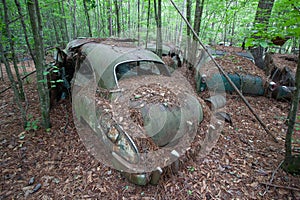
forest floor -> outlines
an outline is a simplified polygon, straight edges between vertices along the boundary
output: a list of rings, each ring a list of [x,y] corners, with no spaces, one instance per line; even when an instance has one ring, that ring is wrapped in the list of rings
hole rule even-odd
[[[284,158],[284,142],[287,129],[285,122],[290,106],[288,102],[280,101],[264,97],[246,97],[262,120],[276,137],[279,142],[275,143],[259,124],[238,95],[234,94],[227,94],[227,111],[231,116],[233,124],[225,124],[216,146],[206,157],[187,158],[177,173],[163,177],[157,185],[137,186],[126,181],[119,172],[102,164],[89,154],[76,131],[73,121],[71,103],[67,101],[62,102],[54,107],[51,111],[52,128],[47,131],[39,128],[39,104],[36,86],[36,81],[33,74],[24,86],[27,98],[27,112],[31,122],[30,126],[32,130],[24,131],[21,121],[21,116],[13,100],[12,89],[0,95],[0,199],[81,199],[300,199],[300,177],[287,174],[280,167]],[[224,68],[231,69],[235,67],[236,63],[223,62]],[[0,90],[8,86],[7,81],[0,83]],[[186,73],[185,69],[181,69],[182,73]]]

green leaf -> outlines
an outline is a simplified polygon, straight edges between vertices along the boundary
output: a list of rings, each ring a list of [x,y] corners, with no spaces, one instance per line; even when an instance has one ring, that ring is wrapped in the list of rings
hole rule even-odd
[[[264,48],[268,47],[268,43],[266,41],[262,41],[259,43],[260,45],[261,46]]]
[[[46,79],[42,79],[42,80],[37,81],[40,83],[47,83],[47,80]]]
[[[44,71],[43,74],[45,76],[49,74],[51,72],[47,71]]]

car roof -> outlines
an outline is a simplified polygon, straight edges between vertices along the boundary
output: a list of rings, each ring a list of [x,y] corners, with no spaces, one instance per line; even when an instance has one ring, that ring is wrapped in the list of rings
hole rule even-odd
[[[96,73],[96,79],[100,86],[106,88],[115,88],[118,84],[115,72],[115,68],[120,64],[128,62],[137,61],[150,61],[163,64],[165,63],[157,55],[150,51],[137,47],[133,47],[132,45],[123,43],[106,43],[95,41],[91,40],[87,41],[82,40],[76,42],[71,45],[79,47],[80,46],[82,54],[86,56],[86,60],[84,62],[92,66]],[[70,44],[68,48],[70,49]],[[166,69],[168,71],[167,66]]]

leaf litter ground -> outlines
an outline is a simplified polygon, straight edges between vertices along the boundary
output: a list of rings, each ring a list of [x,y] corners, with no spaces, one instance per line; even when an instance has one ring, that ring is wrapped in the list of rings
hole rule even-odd
[[[71,103],[67,101],[61,102],[51,111],[52,128],[48,132],[41,129],[24,132],[19,112],[13,101],[12,91],[10,90],[1,95],[0,104],[0,188],[0,199],[136,199],[234,199],[300,199],[300,177],[287,174],[280,168],[276,170],[284,158],[284,139],[287,128],[285,122],[289,109],[289,103],[263,97],[246,97],[258,114],[278,139],[280,143],[274,143],[262,128],[239,97],[235,94],[227,94],[227,111],[232,117],[233,125],[225,124],[217,144],[207,156],[195,155],[182,158],[180,168],[176,174],[170,169],[163,177],[157,186],[150,185],[142,187],[131,184],[122,177],[119,172],[100,163],[87,152],[76,131],[73,121]],[[28,106],[27,110],[33,124],[38,123],[39,104],[36,89],[35,78],[30,77],[29,83],[25,84]],[[206,117],[200,127],[200,132],[206,132],[209,121]],[[272,184],[282,186],[283,188],[266,187],[265,183],[269,183],[272,179]],[[234,68],[234,63],[226,62],[225,68]],[[6,82],[1,82],[1,89],[8,85]],[[186,75],[187,70],[181,69],[182,73]],[[289,187],[298,188],[298,190],[286,189]]]

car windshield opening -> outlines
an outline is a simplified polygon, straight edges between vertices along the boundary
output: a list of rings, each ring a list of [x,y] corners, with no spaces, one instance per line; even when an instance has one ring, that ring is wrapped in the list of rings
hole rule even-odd
[[[163,63],[159,63],[150,61],[131,61],[133,62],[128,62],[119,64],[115,69],[116,77],[117,75],[117,80],[119,80],[122,78],[128,78],[133,76],[150,75],[167,75],[165,71],[165,67],[166,68]]]

